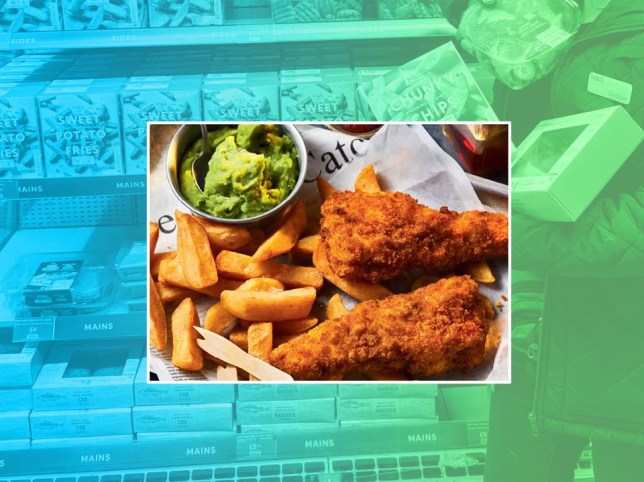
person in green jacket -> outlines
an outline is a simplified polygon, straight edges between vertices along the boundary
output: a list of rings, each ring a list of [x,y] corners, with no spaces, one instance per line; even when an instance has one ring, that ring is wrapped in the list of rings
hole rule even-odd
[[[631,362],[642,349],[642,340],[634,336],[608,359],[593,358],[593,346],[588,346],[587,367],[608,380],[614,372],[614,386],[604,413],[590,414],[604,431],[590,431],[580,422],[578,426],[573,423],[565,430],[539,430],[531,416],[534,411],[539,351],[546,346],[555,350],[570,351],[570,340],[539,338],[543,306],[565,307],[572,313],[583,312],[575,287],[544,297],[546,282],[555,276],[576,276],[580,279],[601,275],[618,278],[599,280],[601,299],[592,301],[600,304],[605,301],[607,308],[595,318],[608,324],[601,332],[608,346],[617,323],[610,324],[612,299],[623,299],[614,280],[640,276],[644,294],[644,148],[640,145],[591,205],[575,223],[544,222],[512,210],[512,315],[513,331],[512,384],[497,386],[492,397],[485,475],[485,482],[573,482],[579,456],[591,439],[595,482],[632,482],[644,480],[644,433],[633,421],[631,434],[641,430],[641,445],[625,437],[623,427],[632,422],[610,424],[621,415],[619,386],[623,383],[644,387],[643,363]],[[497,81],[495,85],[493,107],[500,120],[512,121],[512,142],[517,145],[543,120],[617,105],[615,101],[589,92],[587,86],[590,73],[595,72],[618,80],[632,87],[630,102],[624,106],[640,126],[644,127],[644,54],[644,10],[640,0],[578,0],[584,22],[568,50],[564,52],[551,73],[519,91],[512,90]],[[439,0],[447,17],[456,27],[468,0]],[[603,396],[591,382],[577,381],[574,386],[590,398]],[[568,333],[581,330],[585,320],[570,315],[564,322],[570,326]],[[540,396],[560,397],[567,387],[546,387]],[[642,321],[642,313],[627,310],[628,318]],[[479,0],[493,9],[496,0]],[[644,410],[644,391],[642,387],[640,399]]]

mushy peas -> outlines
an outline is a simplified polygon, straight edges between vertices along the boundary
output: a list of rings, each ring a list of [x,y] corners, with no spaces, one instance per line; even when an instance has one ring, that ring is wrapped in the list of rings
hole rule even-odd
[[[264,124],[243,124],[235,127],[225,126],[208,133],[208,141],[216,151],[209,162],[209,169],[205,179],[205,189],[202,193],[196,185],[191,169],[192,163],[201,153],[203,144],[201,138],[191,146],[182,158],[179,173],[179,183],[181,191],[188,202],[200,210],[221,218],[235,219],[250,218],[270,210],[286,199],[294,188],[299,174],[298,153],[293,141],[279,126]]]

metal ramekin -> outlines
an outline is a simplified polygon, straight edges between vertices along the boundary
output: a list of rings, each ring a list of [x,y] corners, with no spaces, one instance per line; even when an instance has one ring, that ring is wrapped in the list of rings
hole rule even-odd
[[[170,185],[174,194],[185,207],[193,213],[204,218],[221,223],[228,224],[243,225],[249,227],[255,227],[269,224],[276,219],[279,215],[295,198],[304,182],[307,168],[307,152],[302,137],[293,124],[279,124],[292,139],[298,152],[299,174],[297,181],[293,189],[282,202],[270,210],[251,218],[237,219],[220,218],[202,211],[191,205],[183,196],[178,184],[178,167],[181,159],[190,146],[201,137],[199,124],[184,124],[176,133],[169,146],[167,156],[167,174]],[[209,130],[219,128],[226,124],[208,124]]]

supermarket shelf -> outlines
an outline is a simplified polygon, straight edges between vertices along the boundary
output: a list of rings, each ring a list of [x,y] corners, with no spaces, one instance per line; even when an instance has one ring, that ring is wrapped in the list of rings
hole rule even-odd
[[[129,313],[125,305],[121,303],[114,306],[107,312],[53,317],[34,317],[15,320],[13,338],[13,342],[35,341],[68,340],[101,339],[134,337],[141,338],[145,337],[146,312]]]
[[[78,178],[26,179],[0,180],[0,200],[30,199],[60,197],[96,195],[121,195],[142,194],[146,193],[146,175],[122,175],[116,176]]]
[[[228,25],[212,27],[156,28],[87,31],[71,31],[24,33],[14,33],[0,36],[0,46],[6,44],[8,50],[56,49],[72,49],[200,45],[319,41],[326,40],[362,40],[388,38],[402,38],[448,36],[454,35],[455,29],[443,18],[427,19],[358,21],[352,22],[249,25]]]
[[[146,332],[146,319],[145,312],[130,312],[119,290],[115,295],[115,300],[104,310],[100,312],[52,317],[43,317],[19,318],[15,317],[6,294],[0,298],[0,326],[14,326],[14,341],[75,340],[134,337],[143,338]],[[0,279],[4,283],[7,276],[14,267],[14,262],[23,256],[33,253],[35,248],[44,249],[43,260],[47,259],[46,251],[52,253],[93,251],[99,253],[115,253],[121,245],[132,233],[132,225],[122,226],[37,229],[17,230],[0,253]],[[105,261],[106,266],[112,263],[111,258]]]
[[[13,342],[32,341],[69,340],[100,339],[135,337],[140,338],[144,337],[145,313],[107,313],[107,314],[87,316],[66,316],[48,320],[42,319],[21,320],[16,322],[14,329]]]
[[[109,458],[92,458],[91,469],[95,474],[102,471],[145,467],[149,469],[167,467],[169,462],[174,467],[185,465],[193,467],[232,463],[248,463],[252,461],[287,460],[291,458],[327,457],[355,455],[357,450],[363,453],[400,453],[421,452],[438,453],[445,450],[458,455],[481,446],[477,442],[471,443],[467,440],[469,422],[459,421],[443,421],[410,426],[402,421],[400,426],[387,430],[387,437],[383,437],[383,429],[366,427],[344,431],[336,429],[246,435],[231,433],[214,433],[209,436],[176,433],[175,437],[160,436],[159,440],[110,442],[107,436],[105,442],[86,445],[73,442],[54,444],[48,447],[35,445],[30,449],[7,451],[3,453],[6,462],[1,475],[46,474],[88,470],[87,455],[110,454]],[[412,439],[422,433],[431,433],[437,435],[437,441],[431,444],[419,444]],[[306,445],[312,440],[330,440],[334,440],[333,447],[311,447]],[[481,479],[467,478],[474,481]]]

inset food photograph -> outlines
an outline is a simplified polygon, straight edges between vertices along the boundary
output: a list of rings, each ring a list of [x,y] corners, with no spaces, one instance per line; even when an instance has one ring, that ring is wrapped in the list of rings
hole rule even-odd
[[[148,251],[149,255],[148,326],[149,380],[164,382],[399,382],[510,383],[510,290],[509,273],[508,124],[310,124],[148,123]]]

